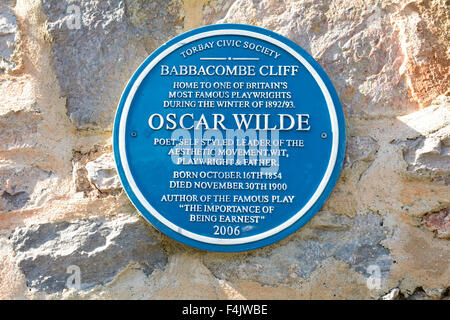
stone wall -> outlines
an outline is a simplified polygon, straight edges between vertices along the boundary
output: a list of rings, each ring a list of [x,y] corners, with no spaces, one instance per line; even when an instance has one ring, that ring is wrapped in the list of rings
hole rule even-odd
[[[20,298],[233,299],[311,299],[448,298],[450,283],[450,122],[449,3],[444,0],[339,0],[37,0],[0,0],[0,299]],[[140,217],[120,186],[112,159],[111,134],[113,117],[122,90],[138,65],[156,48],[175,35],[199,26],[217,23],[243,23],[264,27],[284,35],[306,49],[325,69],[337,89],[345,111],[348,139],[345,163],[337,185],[327,203],[306,226],[279,243],[251,252],[224,254],[204,252],[184,246],[161,234]],[[69,285],[78,270],[81,278],[80,288]]]

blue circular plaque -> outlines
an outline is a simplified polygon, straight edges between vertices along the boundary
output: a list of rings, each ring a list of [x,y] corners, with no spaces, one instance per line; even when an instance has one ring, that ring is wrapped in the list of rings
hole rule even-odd
[[[115,120],[113,136],[114,154],[118,172],[125,191],[140,213],[155,227],[166,235],[183,243],[200,249],[216,251],[241,251],[254,249],[271,244],[291,234],[305,224],[323,205],[337,181],[343,161],[345,148],[345,123],[338,96],[326,73],[312,57],[295,43],[274,32],[253,26],[233,24],[223,24],[199,28],[183,34],[167,42],[148,57],[132,76],[121,97]]]

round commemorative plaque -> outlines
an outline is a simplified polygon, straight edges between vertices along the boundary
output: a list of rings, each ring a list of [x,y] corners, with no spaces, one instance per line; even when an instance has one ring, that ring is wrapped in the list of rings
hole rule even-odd
[[[342,109],[335,89],[324,71],[312,57],[295,43],[274,32],[253,26],[234,24],[223,24],[199,28],[173,38],[150,55],[136,71],[123,92],[116,115],[113,136],[114,154],[118,173],[126,193],[143,217],[164,234],[185,244],[201,249],[215,251],[245,251],[269,245],[291,234],[305,224],[322,206],[331,192],[340,173],[345,151],[345,125]]]

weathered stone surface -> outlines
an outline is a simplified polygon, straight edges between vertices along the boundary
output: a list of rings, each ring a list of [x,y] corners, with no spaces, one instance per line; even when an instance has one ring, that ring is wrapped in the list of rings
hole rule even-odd
[[[434,234],[425,228],[420,228],[414,224],[415,219],[407,214],[386,216],[385,225],[394,230],[391,237],[387,238],[384,242],[395,262],[391,266],[391,279],[395,279],[396,284],[394,286],[399,288],[402,294],[407,297],[413,294],[419,288],[428,292],[438,291],[445,292],[450,285],[450,254],[448,240],[436,238]]]
[[[0,117],[8,116],[14,112],[18,112],[22,111],[26,113],[32,112],[37,113],[41,112],[36,102],[35,90],[34,90],[33,85],[28,77],[23,78],[1,79],[0,84],[0,89],[2,93],[0,107]]]
[[[298,232],[288,240],[284,240],[282,245],[278,245],[246,255],[223,256],[219,259],[215,256],[205,257],[205,264],[217,278],[227,280],[234,279],[254,281],[266,285],[288,284],[299,278],[306,279],[323,263],[331,257],[346,263],[357,272],[367,276],[369,266],[375,265],[379,268],[382,278],[387,279],[392,261],[387,249],[383,247],[382,242],[388,235],[388,231],[382,225],[382,220],[378,215],[369,214],[351,219],[341,215],[336,215],[326,212],[321,212],[305,229]]]
[[[82,192],[87,193],[95,189],[95,184],[94,186],[88,177],[87,163],[92,162],[96,159],[101,157],[105,150],[97,145],[94,148],[85,153],[79,151],[75,151],[73,155],[72,162],[72,177],[76,192]],[[91,176],[95,175],[97,170],[101,170],[102,166],[100,165],[92,164],[95,170],[91,170]]]
[[[18,62],[18,57],[14,54],[15,50],[15,46],[17,46],[19,41],[17,21],[12,8],[14,7],[16,1],[8,0],[1,0],[0,3],[0,70],[7,71],[11,71],[16,69],[19,67]]]
[[[448,90],[448,84],[450,81],[450,53],[444,48],[448,47],[450,32],[450,12],[447,1],[440,0],[438,1],[402,1],[400,10],[392,16],[392,22],[398,33],[403,55],[403,61],[399,71],[406,79],[409,91],[413,99],[425,106],[431,101]]]
[[[0,239],[0,299],[24,299],[26,290],[25,280],[23,275],[18,269],[14,260],[14,251],[10,242],[6,236],[1,236]]]
[[[181,32],[183,28],[183,5],[182,1],[176,0],[168,0],[170,1],[160,0],[149,1],[141,0],[126,0],[125,2],[126,14],[130,22],[136,29],[139,35],[140,39],[144,44],[147,53],[149,54],[158,47],[168,40]]]
[[[9,151],[19,149],[31,149],[37,145],[38,136],[38,127],[39,123],[42,118],[38,111],[22,111],[14,112],[12,111],[8,113],[0,116],[0,150],[5,151]]]
[[[16,256],[16,262],[26,278],[28,288],[49,293],[61,291],[67,288],[66,284],[69,276],[68,269],[71,265],[79,268],[81,279],[81,289],[86,290],[98,285],[103,285],[113,280],[117,274],[131,264],[137,264],[147,275],[152,273],[155,269],[162,269],[167,262],[167,255],[160,245],[159,241],[139,217],[123,216],[113,220],[98,219],[67,222],[48,223],[18,228],[11,234],[11,240]]]
[[[344,168],[352,165],[358,161],[371,162],[375,159],[375,155],[379,148],[379,146],[376,141],[372,138],[368,136],[358,136],[354,137],[349,137],[347,144],[346,156],[344,164]]]
[[[114,159],[112,154],[105,154],[100,157],[86,164],[87,177],[91,183],[95,185],[96,188],[103,192],[112,191],[116,190],[122,187],[118,176],[116,171]]]
[[[80,129],[89,129],[110,130],[120,95],[131,75],[153,49],[181,31],[180,23],[182,22],[177,1],[123,1],[119,0],[97,1],[73,1],[47,0],[43,3],[43,10],[48,19],[47,27],[53,42],[53,67],[63,93],[67,98],[66,105],[70,120]]]
[[[4,71],[0,72],[0,298],[183,299],[394,299],[448,299],[450,272],[448,209],[450,205],[449,70],[449,13],[447,1],[403,0],[338,1],[312,0],[151,0],[74,0],[0,1],[0,66]],[[347,146],[344,166],[336,186],[321,211],[302,229],[277,244],[251,252],[220,254],[194,250],[161,235],[140,218],[119,185],[111,156],[111,126],[119,96],[136,67],[159,45],[184,30],[220,22],[238,22],[261,26],[285,35],[303,47],[319,61],[336,87],[346,114]],[[81,269],[81,288],[67,290],[68,268],[75,265]]]

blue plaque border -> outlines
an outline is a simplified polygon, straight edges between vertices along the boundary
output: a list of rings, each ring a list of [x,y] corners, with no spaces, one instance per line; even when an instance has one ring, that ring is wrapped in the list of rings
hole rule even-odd
[[[237,24],[219,24],[202,27],[192,30],[182,34],[170,40],[153,52],[138,68],[130,79],[123,92],[116,112],[113,130],[113,146],[116,168],[125,191],[133,204],[143,217],[156,228],[168,236],[180,242],[198,249],[221,252],[235,252],[252,250],[272,244],[290,235],[307,223],[322,206],[328,198],[338,179],[344,159],[346,136],[344,116],[339,98],[335,89],[326,73],[322,68],[307,52],[294,42],[276,33],[266,29],[249,25]],[[272,235],[259,240],[245,243],[235,244],[215,244],[199,241],[175,231],[164,224],[148,211],[137,197],[126,176],[123,165],[119,148],[119,131],[122,113],[127,99],[134,84],[146,67],[158,56],[164,51],[175,44],[180,43],[185,39],[198,34],[210,31],[224,30],[230,29],[254,32],[270,37],[283,43],[294,50],[309,63],[320,77],[325,85],[330,95],[334,105],[338,126],[338,146],[335,164],[330,177],[324,189],[318,198],[305,214],[304,214],[294,223],[280,231]]]

